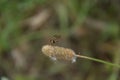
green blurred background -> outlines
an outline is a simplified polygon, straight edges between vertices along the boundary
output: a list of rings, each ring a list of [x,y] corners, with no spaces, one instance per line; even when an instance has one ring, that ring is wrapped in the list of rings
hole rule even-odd
[[[60,38],[58,38],[58,42],[53,45],[55,45],[70,48],[74,50],[78,54],[84,55],[100,59],[111,62],[116,64],[120,64],[120,39],[119,41],[120,35],[120,23],[119,25],[120,17],[120,0],[0,0],[0,77],[4,76],[9,78],[9,80],[120,80],[119,68],[113,67],[99,63],[83,59],[77,59],[76,63],[66,64],[53,62],[51,59],[42,54],[41,49],[42,45],[51,44],[50,40],[60,36]]]

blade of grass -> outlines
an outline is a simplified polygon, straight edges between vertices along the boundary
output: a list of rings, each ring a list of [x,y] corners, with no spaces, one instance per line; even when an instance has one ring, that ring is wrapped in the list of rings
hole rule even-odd
[[[90,57],[86,56],[78,55],[76,55],[77,57],[90,60],[101,63],[111,66],[119,67],[120,69],[120,65],[112,63],[102,60]]]

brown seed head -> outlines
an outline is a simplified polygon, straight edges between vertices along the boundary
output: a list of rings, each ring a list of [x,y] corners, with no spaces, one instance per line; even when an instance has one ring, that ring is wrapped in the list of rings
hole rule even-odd
[[[74,51],[70,49],[57,46],[48,45],[44,45],[42,48],[43,55],[44,53],[47,57],[48,56],[54,60],[63,61],[70,61],[75,62],[76,60],[76,55]]]

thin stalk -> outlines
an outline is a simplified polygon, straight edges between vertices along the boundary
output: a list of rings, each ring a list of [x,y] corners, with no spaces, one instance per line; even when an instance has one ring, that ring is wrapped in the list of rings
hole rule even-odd
[[[90,57],[86,56],[78,55],[75,56],[81,58],[82,58],[90,60],[101,63],[112,66],[119,67],[120,69],[120,65],[111,63],[112,62],[109,62],[102,60]]]

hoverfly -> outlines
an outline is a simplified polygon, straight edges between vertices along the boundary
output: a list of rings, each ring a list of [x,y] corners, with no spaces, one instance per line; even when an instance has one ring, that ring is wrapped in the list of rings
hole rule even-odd
[[[61,35],[53,35],[52,39],[50,39],[50,43],[53,44],[57,43],[61,37]]]

